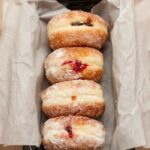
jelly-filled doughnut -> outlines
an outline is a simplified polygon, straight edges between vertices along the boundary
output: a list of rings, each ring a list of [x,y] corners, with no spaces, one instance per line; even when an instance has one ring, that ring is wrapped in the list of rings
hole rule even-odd
[[[50,118],[51,117],[55,117],[65,115],[63,116],[70,115],[80,115],[84,116],[93,117],[94,118],[99,116],[104,112],[105,108],[105,103],[103,95],[103,91],[100,85],[97,83],[93,81],[87,80],[73,80],[71,81],[66,81],[54,84],[44,91],[43,91],[41,95],[42,105],[42,109],[45,115]]]
[[[98,16],[87,12],[81,11],[70,11],[56,16],[51,19],[48,24],[48,37],[49,45],[53,50],[64,47],[91,47],[99,49],[103,46],[108,36],[108,26],[107,22],[102,19],[102,18]]]
[[[46,72],[47,79],[52,83],[55,83],[63,81],[80,79],[84,79],[98,81],[100,80],[103,74],[103,54],[97,50],[93,48],[81,47],[71,47],[69,48],[61,48],[51,53],[46,59],[44,65]]]
[[[105,140],[105,130],[103,125],[98,121],[91,119],[87,117],[77,116],[60,116],[62,117],[58,117],[50,119],[44,123],[42,130],[43,139],[42,142],[46,150],[100,150],[100,147],[104,144]]]

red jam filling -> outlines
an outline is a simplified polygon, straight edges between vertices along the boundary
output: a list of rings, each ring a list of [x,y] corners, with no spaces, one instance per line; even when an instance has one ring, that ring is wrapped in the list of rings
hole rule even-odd
[[[65,129],[68,133],[69,138],[73,138],[72,126],[71,128],[71,126],[67,126]]]
[[[75,101],[77,97],[75,96],[73,96],[71,97],[72,101]]]
[[[73,69],[76,73],[80,72],[83,72],[87,67],[89,65],[85,64],[81,63],[82,62],[75,60],[71,60],[73,61],[66,61],[61,65],[67,65],[67,64],[71,66],[72,67],[72,71]]]

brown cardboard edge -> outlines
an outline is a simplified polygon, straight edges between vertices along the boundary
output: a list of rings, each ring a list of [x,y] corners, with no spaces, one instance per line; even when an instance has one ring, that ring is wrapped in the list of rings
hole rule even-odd
[[[4,146],[0,145],[0,150],[23,150],[22,147],[23,146]]]
[[[137,148],[134,150],[150,150],[150,148],[145,148],[139,147],[141,148]]]

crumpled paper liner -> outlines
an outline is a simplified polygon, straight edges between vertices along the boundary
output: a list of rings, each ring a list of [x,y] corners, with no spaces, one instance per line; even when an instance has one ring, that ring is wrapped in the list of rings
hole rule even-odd
[[[149,45],[150,36],[148,32],[149,28],[150,15],[149,12],[148,7],[150,4],[150,2],[145,0],[109,0],[110,15],[115,9],[118,13],[117,17],[112,17],[113,27],[111,34],[111,39],[113,47],[113,75],[115,100],[117,103],[117,126],[115,131],[113,140],[112,145],[112,150],[119,150],[132,148],[142,146],[146,147],[150,147],[150,134],[149,130],[150,124],[150,112],[149,114],[150,106],[150,87],[150,72],[149,49],[150,43]]]
[[[2,28],[2,17],[3,5],[2,0],[0,0],[0,34],[1,36]]]
[[[1,60],[0,67],[0,121],[0,144],[11,145],[39,145],[40,141],[40,132],[39,128],[40,120],[39,116],[40,110],[40,102],[37,97],[38,93],[39,86],[41,81],[42,68],[44,67],[40,64],[35,61],[42,62],[44,57],[42,50],[37,50],[39,45],[39,36],[40,32],[39,23],[39,17],[34,5],[25,3],[21,5],[16,5],[14,1],[10,1],[4,0],[4,14],[5,18],[3,24],[3,32],[1,36],[0,43],[0,52],[1,50],[0,59]]]

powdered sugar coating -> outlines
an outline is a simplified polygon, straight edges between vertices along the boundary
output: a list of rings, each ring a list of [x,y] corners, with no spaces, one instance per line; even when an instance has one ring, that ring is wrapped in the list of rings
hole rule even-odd
[[[49,87],[49,88],[42,92],[41,96],[42,102],[42,108],[44,113],[49,117],[53,117],[72,114],[73,115],[80,115],[84,116],[93,117],[93,118],[97,117],[103,113],[105,109],[105,103],[101,86],[93,81],[85,80],[74,80],[72,81],[67,81],[58,83]]]
[[[81,11],[70,11],[66,13],[64,13],[54,17],[53,19],[49,21],[48,27],[48,31],[49,45],[52,49],[57,49],[63,47],[77,47],[82,46],[91,47],[99,49],[103,46],[108,36],[108,24],[100,17],[96,15],[89,13]],[[71,24],[75,22],[78,22],[82,24],[83,22],[83,25],[77,26]],[[92,26],[89,26],[85,24],[90,22],[91,25],[92,23]]]
[[[105,140],[105,130],[103,125],[99,122],[95,120],[80,116],[66,116],[68,117],[60,116],[62,117],[53,118],[46,121],[43,127],[43,132],[42,130],[43,138],[43,143],[46,149],[49,150],[73,150],[77,149],[79,150],[83,150],[83,148],[87,150],[99,150],[102,145],[104,144]],[[73,134],[71,138],[68,135],[68,131],[67,133],[66,128],[67,126],[71,127],[72,133]]]
[[[91,80],[98,81],[101,79],[103,72],[103,57],[102,53],[96,50],[96,49],[84,47],[74,47],[70,48],[61,48],[55,51],[48,56],[45,61],[44,66],[46,71],[46,75],[48,79],[51,83],[55,83],[68,80],[85,79]],[[72,64],[75,62],[77,62],[77,64]],[[76,65],[78,66],[73,66]]]

